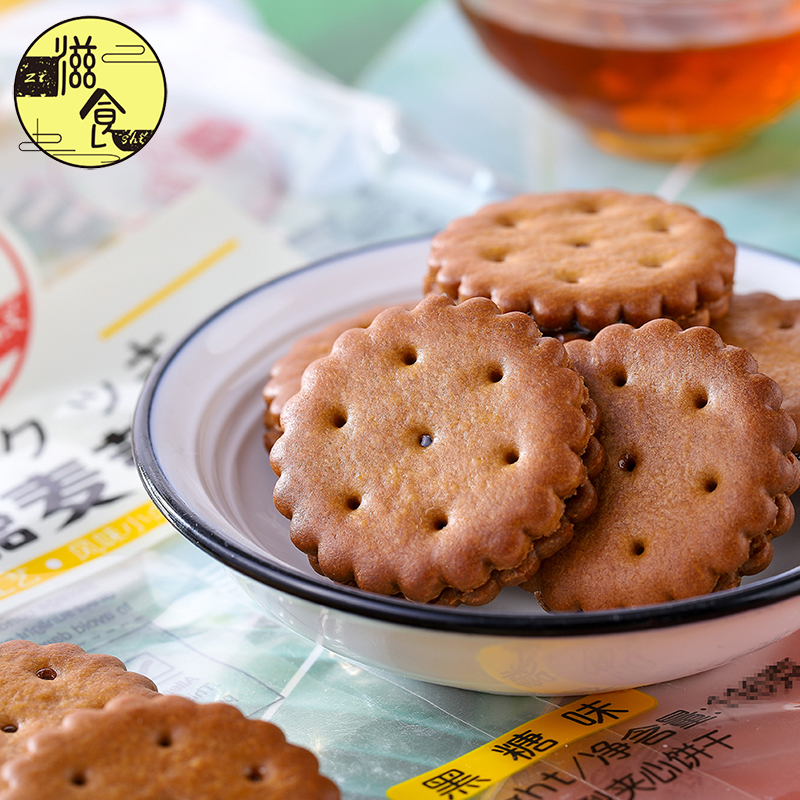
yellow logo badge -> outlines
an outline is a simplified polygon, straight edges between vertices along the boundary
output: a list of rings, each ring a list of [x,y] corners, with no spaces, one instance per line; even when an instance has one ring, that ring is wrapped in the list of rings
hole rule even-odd
[[[20,143],[20,150],[40,150],[62,163],[87,168],[97,168],[117,163],[139,151],[152,137],[162,118],[166,100],[166,83],[162,66],[153,49],[136,31],[117,21],[99,17],[79,17],[62,22],[47,30],[32,43],[20,61],[14,85],[14,95],[18,117],[31,141]]]

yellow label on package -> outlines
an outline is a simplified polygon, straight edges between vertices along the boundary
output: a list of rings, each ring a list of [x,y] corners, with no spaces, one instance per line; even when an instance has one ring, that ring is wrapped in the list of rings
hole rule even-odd
[[[297,266],[301,259],[285,245],[280,231],[257,225],[211,189],[206,187],[181,199],[142,228],[43,286],[37,282],[37,273],[13,247],[15,240],[0,233],[0,603],[4,612],[69,581],[82,579],[165,538],[173,531],[147,497],[134,463],[131,419],[145,379],[172,342],[229,299]]]
[[[0,599],[6,598],[63,574],[73,568],[107,554],[137,539],[166,521],[154,504],[148,502],[143,505],[110,522],[28,562],[22,564],[9,571],[0,573]]]
[[[442,766],[392,787],[386,792],[389,800],[456,800],[467,800],[546,756],[558,748],[629,719],[654,707],[657,703],[656,699],[638,690],[626,690],[592,695],[543,715],[519,726],[500,737]]]

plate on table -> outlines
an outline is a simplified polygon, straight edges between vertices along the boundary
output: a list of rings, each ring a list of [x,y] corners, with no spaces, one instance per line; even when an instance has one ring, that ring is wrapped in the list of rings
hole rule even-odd
[[[415,604],[338,585],[317,574],[289,540],[289,522],[276,511],[271,498],[275,480],[262,439],[262,388],[272,363],[299,337],[372,306],[420,300],[429,244],[428,238],[387,244],[324,260],[256,288],[217,311],[179,342],[150,374],[135,414],[133,441],[138,467],[147,491],[167,518],[184,536],[225,565],[257,602],[292,630],[350,659],[434,683],[497,693],[555,695],[604,691],[665,681],[707,670],[760,648],[800,628],[800,523],[775,541],[775,558],[767,571],[745,580],[741,587],[702,597],[631,609],[575,613],[544,613],[531,593],[509,587],[486,606],[449,608]],[[785,298],[800,297],[800,264],[787,258],[742,245],[737,256],[736,293],[767,291]]]

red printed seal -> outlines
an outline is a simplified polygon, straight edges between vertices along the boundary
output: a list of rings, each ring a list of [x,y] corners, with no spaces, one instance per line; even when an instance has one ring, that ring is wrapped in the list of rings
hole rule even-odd
[[[31,322],[31,290],[23,262],[13,244],[0,232],[0,402],[8,392],[15,381],[22,367],[30,338]]]

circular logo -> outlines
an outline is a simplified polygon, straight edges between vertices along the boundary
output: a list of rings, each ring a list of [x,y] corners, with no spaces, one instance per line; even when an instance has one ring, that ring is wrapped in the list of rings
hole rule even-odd
[[[79,17],[62,22],[47,30],[33,42],[21,59],[14,82],[14,95],[18,118],[32,142],[20,144],[20,149],[38,149],[62,163],[87,168],[109,166],[130,157],[149,141],[161,120],[166,100],[166,82],[160,61],[150,45],[133,29],[116,21],[99,17]]]

